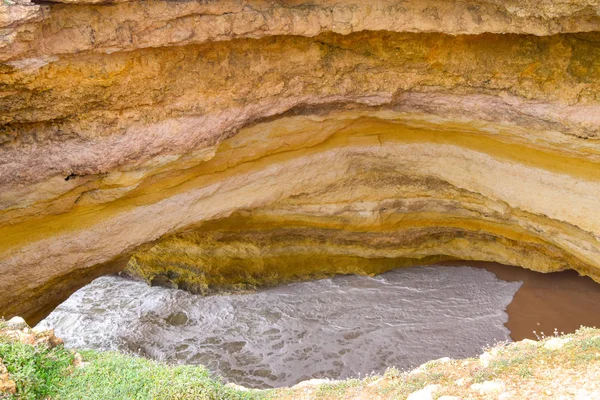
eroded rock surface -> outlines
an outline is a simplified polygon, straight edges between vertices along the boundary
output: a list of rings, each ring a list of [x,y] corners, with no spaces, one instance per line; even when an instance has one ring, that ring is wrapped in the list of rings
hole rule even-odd
[[[0,357],[0,395],[12,395],[16,393],[16,384],[14,380],[10,379],[7,368],[3,363]]]
[[[359,2],[346,0],[262,2],[230,0],[214,2],[121,2],[71,1],[38,5],[24,1],[4,1],[0,9],[0,314],[38,318],[82,284],[99,275],[125,268],[151,282],[206,292],[222,286],[244,287],[339,273],[377,273],[394,267],[454,258],[497,261],[545,272],[571,268],[600,280],[600,165],[600,3],[595,0],[561,1],[393,1]]]

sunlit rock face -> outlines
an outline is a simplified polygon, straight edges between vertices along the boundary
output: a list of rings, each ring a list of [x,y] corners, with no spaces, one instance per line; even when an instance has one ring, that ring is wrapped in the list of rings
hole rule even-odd
[[[94,4],[76,1],[38,5],[26,2],[3,2],[0,12],[0,314],[39,318],[72,291],[97,276],[125,268],[148,281],[205,293],[222,288],[243,288],[339,273],[377,273],[396,267],[453,258],[497,261],[545,272],[571,268],[600,281],[600,1],[375,1],[299,1],[128,2]]]

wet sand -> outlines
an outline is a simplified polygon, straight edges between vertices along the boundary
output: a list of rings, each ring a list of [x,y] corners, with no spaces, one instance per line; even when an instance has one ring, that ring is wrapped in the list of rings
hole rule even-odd
[[[540,335],[542,331],[547,336],[551,335],[556,327],[559,332],[572,333],[582,325],[600,327],[600,284],[587,277],[580,276],[574,271],[566,271],[557,273],[543,274],[517,267],[485,262],[457,261],[440,263],[440,265],[457,266],[462,266],[466,265],[487,270],[493,273],[499,278],[506,281],[524,281],[523,285],[517,292],[507,309],[509,317],[506,327],[511,331],[511,338],[516,341],[526,338],[537,339],[533,331]]]

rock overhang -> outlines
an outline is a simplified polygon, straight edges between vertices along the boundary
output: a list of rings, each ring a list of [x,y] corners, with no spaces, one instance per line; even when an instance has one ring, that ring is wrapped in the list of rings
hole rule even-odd
[[[145,277],[204,292],[216,286],[254,285],[336,273],[374,273],[396,266],[453,258],[499,261],[542,271],[572,269],[599,279],[598,159],[600,64],[597,6],[592,2],[543,2],[537,5],[491,2],[408,2],[403,8],[391,0],[369,6],[346,2],[231,3],[137,2],[44,6],[40,16],[25,15],[6,26],[0,80],[2,90],[0,252],[4,314],[36,315],[94,276],[123,268],[133,253],[128,269]]]

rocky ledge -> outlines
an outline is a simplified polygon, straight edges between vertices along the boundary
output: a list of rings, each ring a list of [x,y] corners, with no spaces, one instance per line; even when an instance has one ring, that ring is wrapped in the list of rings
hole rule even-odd
[[[499,343],[483,352],[478,358],[458,359],[444,358],[428,362],[410,371],[400,371],[392,367],[382,375],[373,375],[360,379],[335,380],[315,379],[301,382],[292,387],[267,390],[253,390],[231,383],[225,384],[220,378],[212,376],[203,366],[168,365],[116,352],[75,351],[65,349],[61,340],[55,337],[53,331],[41,331],[29,328],[23,320],[17,317],[6,323],[0,319],[0,356],[5,358],[4,366],[0,361],[0,397],[15,395],[19,398],[76,399],[104,400],[108,398],[165,399],[191,399],[205,398],[259,400],[379,399],[438,400],[481,399],[597,399],[600,395],[600,384],[597,379],[600,368],[600,330],[583,327],[573,334],[563,335],[556,332],[549,337],[540,336],[539,341],[528,340],[512,343]]]
[[[5,0],[0,7],[0,315],[37,320],[77,288],[100,275],[125,269],[153,283],[208,293],[219,288],[238,289],[340,273],[378,273],[394,267],[451,259],[495,261],[545,272],[572,269],[600,281],[600,2],[596,0],[501,1],[497,0],[392,1],[313,0],[277,1],[69,1],[37,4],[21,0]]]

